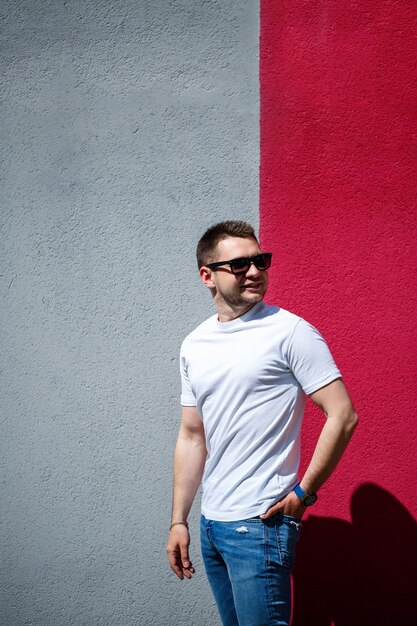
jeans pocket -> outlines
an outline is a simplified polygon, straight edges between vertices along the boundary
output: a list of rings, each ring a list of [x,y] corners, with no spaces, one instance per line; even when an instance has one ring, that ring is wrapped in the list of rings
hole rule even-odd
[[[287,515],[276,516],[275,530],[279,556],[281,564],[282,565],[291,569],[294,564],[296,552],[296,544],[297,544],[302,523],[299,518]]]

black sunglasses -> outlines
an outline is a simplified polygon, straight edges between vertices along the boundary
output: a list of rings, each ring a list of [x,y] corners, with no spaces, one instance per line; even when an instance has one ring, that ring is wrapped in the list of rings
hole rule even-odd
[[[263,271],[269,269],[270,265],[271,265],[272,253],[263,253],[250,257],[242,257],[226,261],[206,264],[206,268],[215,269],[224,265],[229,265],[232,273],[235,274],[243,274],[248,271],[252,263],[254,264],[257,269]]]

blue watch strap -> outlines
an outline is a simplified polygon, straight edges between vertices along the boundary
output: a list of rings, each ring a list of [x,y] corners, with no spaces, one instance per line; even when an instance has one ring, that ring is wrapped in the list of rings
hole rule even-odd
[[[298,483],[293,490],[304,506],[308,507],[313,505],[317,502],[318,498],[317,494],[308,492],[303,490],[300,485],[300,483]]]
[[[301,501],[306,492],[301,488],[300,483],[298,483],[294,488],[293,490]]]

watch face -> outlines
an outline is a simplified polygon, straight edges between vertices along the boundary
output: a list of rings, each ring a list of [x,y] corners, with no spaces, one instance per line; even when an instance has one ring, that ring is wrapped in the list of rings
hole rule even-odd
[[[303,504],[306,506],[311,506],[317,502],[318,496],[315,494],[309,494],[309,495],[303,498]]]

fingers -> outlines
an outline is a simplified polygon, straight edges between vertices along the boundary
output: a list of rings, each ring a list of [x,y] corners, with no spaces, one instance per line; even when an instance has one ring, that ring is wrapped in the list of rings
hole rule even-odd
[[[290,515],[294,517],[298,517],[301,519],[306,509],[306,508],[300,501],[296,495],[292,491],[282,499],[269,508],[264,514],[260,515],[260,519],[267,519],[277,514]]]
[[[183,564],[180,552],[179,550],[172,550],[170,551],[167,547],[167,553],[170,566],[173,571],[181,580],[185,577],[190,579],[195,572],[191,562],[189,559],[186,561],[187,565]]]
[[[188,551],[189,541],[189,535],[187,530],[185,534],[183,531],[178,532],[171,531],[166,550],[168,558],[171,568],[176,575],[182,580],[185,578],[191,579],[195,571],[190,560]]]
[[[261,520],[262,519],[267,519],[277,514],[278,513],[283,512],[283,507],[281,503],[278,503],[269,508],[264,514],[260,515]]]
[[[184,575],[188,578],[191,578],[190,571],[189,571],[192,566],[192,565],[189,558],[188,549],[188,545],[184,545],[180,546],[180,554],[182,567]]]
[[[265,514],[259,516],[262,519],[267,519],[279,513],[284,515],[287,511],[286,510],[289,500],[290,502],[294,494],[291,492],[285,496],[268,509]],[[295,496],[295,497],[299,503],[298,498],[299,497]]]
[[[178,577],[182,580],[184,577],[183,571],[182,570],[182,566],[178,563],[178,559],[174,556],[175,557],[171,558],[168,556],[171,568]]]
[[[191,579],[195,571],[193,567],[192,569],[191,563],[190,565],[187,569],[183,567],[182,573],[183,572],[184,577]]]

